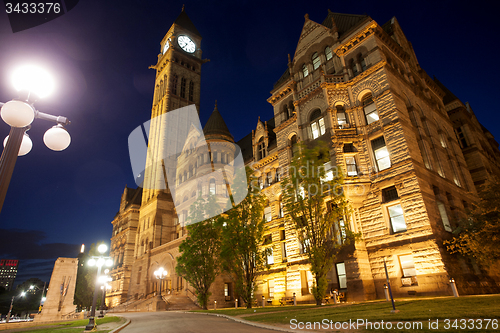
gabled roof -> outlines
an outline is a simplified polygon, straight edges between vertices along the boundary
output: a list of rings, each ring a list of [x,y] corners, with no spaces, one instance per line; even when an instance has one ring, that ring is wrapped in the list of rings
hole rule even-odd
[[[226,124],[218,110],[217,103],[216,101],[215,107],[210,117],[204,127],[203,130],[206,139],[213,138],[230,139],[231,142],[234,142],[234,139],[229,130]],[[228,138],[223,138],[225,136]]]
[[[176,24],[200,37],[201,37],[200,33],[198,31],[184,10],[184,6],[181,12],[177,18],[174,22]]]
[[[362,15],[348,14],[336,13],[329,11],[328,15],[323,22],[322,25],[328,28],[332,29],[332,17],[335,22],[339,36],[339,38],[345,33],[357,25],[362,21],[368,17],[368,15]]]

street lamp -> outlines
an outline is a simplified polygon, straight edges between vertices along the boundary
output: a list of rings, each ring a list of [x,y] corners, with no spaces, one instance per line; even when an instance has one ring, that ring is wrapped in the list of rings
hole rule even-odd
[[[154,272],[155,277],[159,280],[159,295],[161,298],[162,281],[166,276],[167,275],[167,271],[162,267],[159,268],[159,269]]]
[[[13,303],[16,296],[15,294],[13,297],[12,295],[12,298],[10,306],[6,319],[6,323],[8,323],[10,318],[12,309],[13,307]],[[26,293],[24,291],[22,292],[21,293],[21,294],[16,297],[24,297]]]
[[[102,285],[101,284],[102,296],[102,302],[101,302],[99,318],[103,318],[104,316],[104,309],[105,301],[106,289],[110,289],[111,286],[106,283],[112,280],[107,274],[109,273],[109,269],[106,269],[104,272],[105,275],[100,276],[98,280]]]
[[[69,125],[70,121],[66,117],[49,115],[36,110],[34,104],[38,98],[42,98],[50,94],[54,87],[53,81],[48,73],[36,67],[30,66],[19,68],[13,75],[13,84],[15,88],[19,93],[19,98],[3,103],[0,102],[0,118],[11,127],[10,133],[4,141],[4,149],[0,158],[0,212],[2,208],[18,156],[22,156],[28,153],[32,147],[32,141],[26,133],[35,118],[41,119],[53,122],[57,124],[45,132],[43,140],[47,147],[52,150],[59,151],[66,149],[69,145],[71,141],[69,133],[64,129],[63,125]]]
[[[97,249],[101,256],[92,256],[88,263],[89,266],[97,266],[97,277],[99,278],[101,271],[101,267],[105,265],[109,267],[113,264],[111,257],[104,257],[103,255],[108,249],[105,244],[100,244]],[[96,326],[95,319],[95,311],[99,284],[97,280],[96,280],[93,299],[92,307],[88,325],[85,327],[85,331],[93,330]]]

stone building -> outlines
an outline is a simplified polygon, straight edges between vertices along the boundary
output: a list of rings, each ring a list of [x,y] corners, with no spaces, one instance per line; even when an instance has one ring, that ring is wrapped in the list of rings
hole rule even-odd
[[[465,258],[449,255],[443,245],[470,204],[477,199],[475,186],[490,173],[498,173],[498,159],[487,159],[488,153],[498,157],[499,152],[493,137],[473,118],[467,117],[468,108],[452,97],[443,85],[431,79],[419,65],[416,55],[395,18],[381,26],[369,16],[341,14],[329,12],[323,23],[314,22],[306,15],[295,53],[289,60],[284,73],[275,84],[268,100],[274,110],[267,121],[257,120],[256,128],[237,143],[241,150],[245,163],[254,169],[267,200],[264,216],[267,222],[264,247],[273,249],[268,261],[272,268],[259,275],[256,297],[263,296],[277,305],[281,297],[296,295],[299,302],[313,301],[311,291],[313,278],[295,231],[282,208],[280,185],[299,142],[325,141],[330,147],[330,167],[341,167],[345,176],[345,192],[354,212],[342,222],[353,231],[362,235],[349,252],[339,256],[329,276],[329,289],[339,289],[348,301],[384,298],[384,260],[387,264],[394,295],[398,297],[412,295],[450,295],[449,279],[454,278],[461,293],[480,293],[498,290],[498,281],[483,274],[477,266]],[[161,266],[169,272],[161,288],[173,294],[183,292],[190,297],[189,287],[174,271],[179,246],[185,235],[184,220],[194,198],[187,193],[180,206],[174,204],[170,190],[151,189],[146,182],[159,179],[165,166],[152,164],[148,158],[142,202],[134,208],[137,219],[134,244],[125,242],[130,252],[119,246],[120,231],[113,230],[112,255],[118,263],[122,252],[130,253],[130,280],[115,267],[112,296],[121,294],[120,302],[128,298],[147,300],[158,288],[152,272]],[[161,53],[158,58],[152,118],[187,105],[195,104],[199,111],[201,67],[201,36],[183,10],[161,42]],[[229,146],[234,140],[216,107],[203,130],[207,141]],[[219,306],[233,306],[235,297],[229,276],[220,276],[213,285],[211,301],[217,300]],[[194,176],[207,164],[206,160],[196,162],[192,172],[188,157],[179,156],[181,167],[176,177],[177,186]],[[166,145],[160,125],[151,123],[149,154],[160,154]],[[217,163],[230,164],[232,151],[208,154],[212,169]],[[224,189],[216,189],[209,182],[200,188],[202,194],[210,192],[224,197]],[[478,149],[483,166],[474,165]],[[123,209],[112,224],[118,226]]]

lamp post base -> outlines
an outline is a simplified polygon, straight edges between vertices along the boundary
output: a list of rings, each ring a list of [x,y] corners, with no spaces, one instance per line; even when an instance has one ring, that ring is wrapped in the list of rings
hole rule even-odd
[[[90,317],[89,320],[89,322],[85,328],[85,331],[90,331],[95,330],[96,326],[95,319],[94,317]]]

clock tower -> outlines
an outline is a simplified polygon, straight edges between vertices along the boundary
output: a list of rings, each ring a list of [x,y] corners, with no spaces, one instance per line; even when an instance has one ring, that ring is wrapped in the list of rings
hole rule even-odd
[[[168,134],[159,116],[171,111],[193,104],[195,105],[199,114],[201,66],[204,62],[201,57],[202,53],[200,47],[202,37],[183,9],[160,43],[160,51],[156,65],[150,67],[156,70],[155,86],[154,93],[150,126],[148,134],[148,148],[143,188],[143,193],[136,236],[135,248],[136,266],[149,267],[152,253],[158,247],[182,237],[184,232],[177,222],[177,213],[168,187],[165,166],[161,156],[166,150],[168,143]],[[150,288],[150,274],[146,274],[146,283],[140,283],[140,287]],[[146,293],[151,290],[136,291]]]

